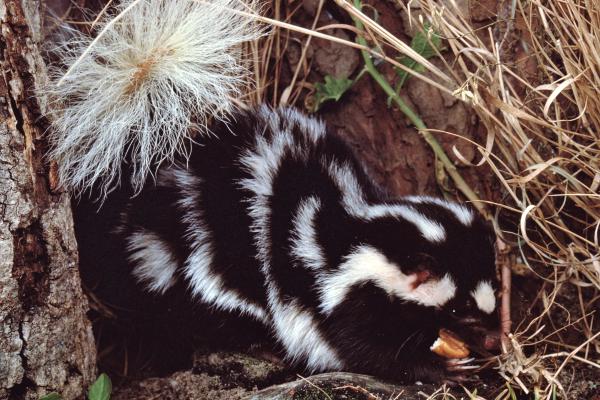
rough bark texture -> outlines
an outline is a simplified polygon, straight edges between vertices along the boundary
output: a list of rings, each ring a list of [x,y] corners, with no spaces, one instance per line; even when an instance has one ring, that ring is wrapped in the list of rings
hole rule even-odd
[[[193,399],[230,400],[297,400],[320,399],[374,400],[393,399],[414,400],[426,398],[418,393],[432,394],[437,390],[433,385],[398,385],[378,380],[365,375],[341,372],[327,373],[306,377],[301,377],[278,362],[269,361],[238,353],[216,352],[208,354],[195,354],[192,369],[178,372],[166,377],[145,379],[135,382],[131,382],[116,389],[110,400],[170,400]]]
[[[34,94],[45,80],[45,68],[39,52],[41,4],[37,0],[0,0],[0,68],[2,72],[0,79],[0,399],[38,399],[41,395],[55,391],[67,399],[79,398],[95,374],[95,350],[91,327],[86,317],[87,303],[81,289],[77,266],[77,254],[68,195],[51,193],[48,182],[48,170],[42,159],[45,147],[43,133],[46,128],[43,116],[44,103]]]

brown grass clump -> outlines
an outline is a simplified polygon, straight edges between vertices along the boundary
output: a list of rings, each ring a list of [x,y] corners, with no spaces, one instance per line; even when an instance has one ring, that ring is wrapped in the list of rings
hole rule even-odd
[[[600,2],[586,0],[566,1],[543,0],[500,2],[497,25],[476,31],[453,2],[425,0],[421,2],[424,12],[441,35],[446,38],[456,58],[451,75],[456,85],[455,93],[470,103],[486,126],[491,142],[481,153],[484,160],[492,168],[508,195],[505,205],[496,205],[519,219],[517,230],[503,232],[506,241],[513,243],[527,269],[544,282],[538,297],[542,312],[518,326],[500,363],[501,374],[516,383],[526,392],[532,388],[541,397],[550,397],[555,389],[566,395],[568,379],[558,379],[568,363],[579,362],[598,368],[597,357],[600,346],[597,310],[600,285],[600,249],[599,245],[600,205],[598,190],[600,183],[600,96]],[[570,310],[573,316],[557,317],[566,310],[559,300],[565,290],[574,293],[579,310]],[[538,351],[526,358],[523,348],[532,346]],[[568,334],[564,331],[575,331],[577,335]]]
[[[492,204],[484,199],[475,199],[457,183],[457,187],[470,201],[479,201],[481,212],[493,214],[504,245],[511,255],[505,264],[512,272],[542,282],[526,320],[519,321],[505,344],[504,354],[498,360],[499,373],[509,384],[539,398],[569,397],[572,374],[565,373],[581,365],[598,371],[600,347],[597,310],[600,303],[600,193],[600,2],[592,0],[520,0],[495,2],[495,23],[484,25],[470,21],[468,2],[444,0],[397,1],[398,6],[410,13],[412,23],[419,25],[428,20],[433,26],[432,34],[440,35],[448,45],[451,56],[443,58],[443,69],[423,59],[405,43],[346,0],[336,0],[337,5],[365,27],[357,34],[368,42],[368,48],[348,41],[349,46],[365,50],[373,57],[397,65],[397,56],[407,55],[423,64],[428,73],[413,75],[470,104],[487,129],[487,141],[479,147],[481,163],[489,166],[506,193],[502,204]],[[275,1],[274,14],[274,34],[257,49],[263,62],[273,55],[281,61],[292,30],[310,36],[323,35],[324,27],[308,29],[280,24],[293,16],[293,12],[281,16],[280,1]],[[288,102],[307,89],[305,82],[284,88],[278,87],[278,76],[268,75],[268,61],[257,74],[263,87],[273,90],[267,100],[274,104]],[[308,75],[309,65],[300,61],[298,68],[304,68],[300,77]],[[515,394],[508,388],[497,398],[509,398]],[[356,26],[340,25],[336,27],[357,33]],[[513,225],[501,224],[508,219]],[[310,39],[304,39],[303,49]]]

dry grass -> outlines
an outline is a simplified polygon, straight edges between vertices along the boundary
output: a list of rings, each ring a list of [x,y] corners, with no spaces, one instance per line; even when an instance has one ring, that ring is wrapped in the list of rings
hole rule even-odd
[[[447,43],[453,57],[440,68],[420,58],[403,42],[345,0],[336,0],[337,5],[364,24],[364,31],[358,33],[368,40],[371,55],[391,63],[399,55],[407,55],[420,61],[427,70],[426,79],[470,105],[487,128],[487,140],[479,147],[481,162],[489,166],[504,189],[506,199],[500,204],[481,203],[494,212],[499,231],[511,254],[509,260],[515,273],[528,275],[541,282],[541,288],[530,308],[531,316],[517,324],[498,363],[499,373],[513,386],[538,398],[569,397],[571,371],[582,366],[599,369],[600,333],[597,312],[600,295],[600,258],[599,241],[600,219],[600,95],[600,3],[593,0],[529,0],[499,1],[496,22],[483,27],[472,24],[467,11],[451,0],[430,0],[410,1],[410,10],[399,0],[399,5],[412,15],[415,25],[428,20]],[[311,67],[303,57],[291,87],[278,88],[278,66],[263,62],[273,55],[280,63],[290,39],[290,30],[305,35],[302,43],[304,50],[311,36],[324,31],[313,25],[310,31],[275,23],[273,36],[256,48],[261,55],[260,79],[263,98],[273,104],[286,103],[311,89],[305,81]],[[292,15],[281,15],[280,1],[275,0],[273,18],[279,21],[289,21]],[[507,388],[497,398],[510,398],[512,390]],[[502,220],[514,220],[514,225],[506,227]],[[356,31],[353,26],[340,26],[350,31]]]
[[[600,214],[598,187],[600,183],[599,157],[600,153],[600,102],[597,94],[600,83],[600,3],[593,1],[523,1],[507,2],[497,15],[504,20],[479,33],[452,3],[423,0],[423,10],[441,35],[446,38],[456,58],[452,75],[457,88],[456,94],[468,100],[486,126],[494,144],[481,154],[509,195],[504,205],[496,205],[519,219],[518,230],[503,232],[506,241],[511,242],[528,269],[545,282],[538,296],[542,311],[516,328],[505,357],[500,361],[500,370],[507,380],[515,382],[525,391],[533,390],[541,397],[551,398],[554,389],[566,396],[568,379],[558,379],[569,363],[580,362],[600,368],[596,361],[600,347],[597,310],[600,285],[600,267],[598,233]],[[561,293],[568,290],[575,294],[579,310],[565,310],[571,314],[565,319]],[[535,346],[536,352],[530,357],[525,356],[522,348],[527,346]],[[567,336],[580,338],[577,342],[567,340]]]

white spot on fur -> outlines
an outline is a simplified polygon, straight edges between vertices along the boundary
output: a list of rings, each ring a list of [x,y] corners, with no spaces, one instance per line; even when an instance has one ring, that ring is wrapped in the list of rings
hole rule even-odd
[[[426,203],[430,203],[435,204],[444,208],[452,212],[461,223],[466,226],[470,226],[474,219],[474,215],[472,211],[466,207],[457,203],[451,202],[438,198],[426,196],[407,196],[406,200],[419,204]]]
[[[404,274],[396,264],[392,263],[380,252],[370,246],[361,246],[345,258],[338,270],[322,277],[319,281],[319,287],[321,303],[320,307],[323,312],[328,314],[338,305],[343,302],[352,286],[365,282],[371,281],[391,295],[396,296],[404,300],[427,306],[438,307],[442,306],[455,296],[456,286],[450,275],[445,275],[439,280],[431,280],[414,287],[418,276]]]
[[[127,250],[131,252],[128,258],[135,266],[132,273],[140,283],[146,284],[147,289],[152,292],[157,292],[162,294],[175,283],[175,275],[177,268],[177,263],[167,244],[162,241],[155,233],[145,230],[132,233],[127,239]]]
[[[184,275],[188,280],[193,294],[197,296],[204,302],[226,311],[237,311],[243,314],[248,314],[262,321],[266,320],[266,314],[262,307],[252,303],[243,298],[234,290],[226,288],[220,276],[211,269],[213,261],[213,252],[210,235],[203,222],[198,195],[200,191],[201,180],[197,177],[180,168],[174,167],[169,171],[170,178],[176,181],[183,196],[177,205],[185,212],[184,222],[187,226],[186,235],[194,243],[192,252],[184,263]]]
[[[484,312],[490,314],[495,310],[496,306],[496,299],[492,285],[489,281],[480,281],[476,287],[471,293],[471,296],[474,298],[479,309]]]
[[[57,58],[63,61],[65,67],[51,72],[53,82],[48,89],[53,123],[51,157],[58,161],[60,182],[78,193],[100,181],[105,192],[118,183],[125,154],[131,151],[132,187],[139,190],[154,166],[178,153],[187,154],[192,133],[208,133],[208,118],[222,118],[235,108],[231,99],[239,97],[241,87],[247,84],[248,71],[240,61],[240,43],[259,38],[261,33],[255,21],[231,10],[248,12],[254,7],[252,3],[233,0],[192,1],[188,0],[129,0],[120,3],[116,10],[118,21],[108,14],[100,20],[93,35],[87,36],[73,29],[71,39],[56,48]]]
[[[446,274],[439,280],[430,280],[419,285],[412,293],[416,302],[429,306],[439,307],[445,304],[455,296],[457,287],[454,281],[450,275]]]
[[[300,204],[296,215],[293,221],[294,228],[293,233],[291,249],[292,253],[295,257],[303,262],[303,264],[315,271],[321,270],[325,264],[325,258],[323,254],[323,250],[317,241],[314,223],[314,219],[321,205],[320,200],[314,196],[303,200]]]

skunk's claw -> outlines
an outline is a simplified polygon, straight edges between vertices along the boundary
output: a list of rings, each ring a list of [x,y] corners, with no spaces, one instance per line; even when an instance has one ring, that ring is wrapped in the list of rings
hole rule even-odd
[[[479,365],[473,364],[474,358],[464,358],[462,359],[449,359],[445,361],[446,375],[444,382],[450,386],[455,386],[476,380],[476,377],[471,373],[481,367]]]

